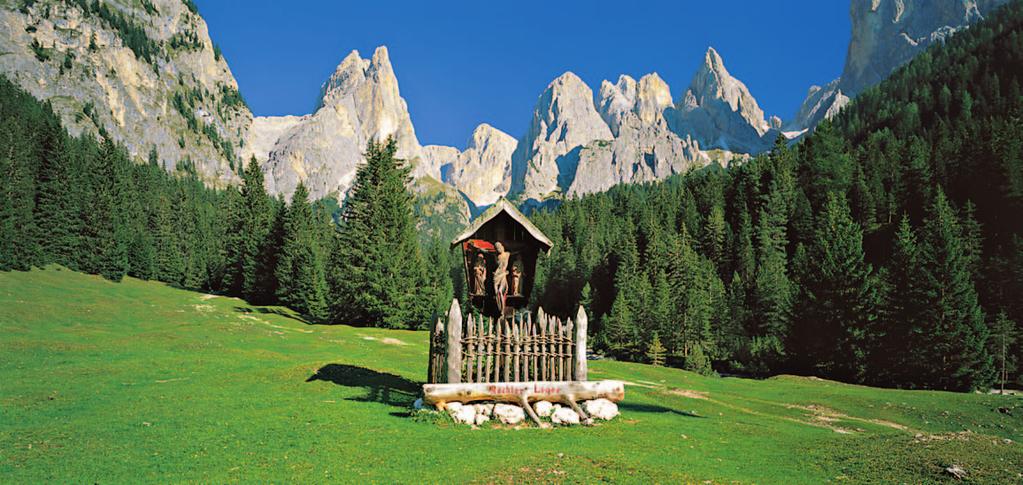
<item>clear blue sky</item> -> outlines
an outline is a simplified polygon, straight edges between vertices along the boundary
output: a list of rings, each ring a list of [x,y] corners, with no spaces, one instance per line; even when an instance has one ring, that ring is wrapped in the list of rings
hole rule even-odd
[[[614,80],[623,73],[637,77],[656,70],[669,85],[676,101],[687,87],[708,46],[713,46],[722,56],[729,71],[745,83],[767,114],[791,118],[811,84],[824,84],[841,74],[850,33],[848,0],[750,0],[611,2],[601,0],[562,2],[422,1],[196,0],[214,41],[221,46],[246,99],[256,115],[306,114],[314,108],[320,86],[352,48],[368,58],[377,45],[387,45],[402,94],[407,101],[420,143],[452,145],[463,149],[473,127],[485,121],[519,138],[527,129],[536,99],[548,83],[567,69],[577,73],[596,93],[602,79]]]

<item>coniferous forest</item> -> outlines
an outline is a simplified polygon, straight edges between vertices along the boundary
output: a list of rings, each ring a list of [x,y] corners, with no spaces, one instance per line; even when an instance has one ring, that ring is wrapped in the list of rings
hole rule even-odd
[[[410,170],[394,156],[394,141],[372,144],[343,214],[340,232],[325,204],[310,204],[306,188],[300,185],[289,203],[271,197],[265,190],[262,171],[254,160],[246,166],[240,186],[219,190],[205,187],[187,163],[170,175],[153,153],[146,163],[134,163],[123,146],[90,136],[70,137],[48,105],[39,102],[6,80],[0,80],[0,193],[0,270],[25,270],[54,263],[119,282],[125,275],[168,283],[177,287],[239,296],[254,304],[286,304],[313,322],[340,321],[397,328],[424,327],[444,299],[450,302],[452,288],[446,266],[433,278],[427,272],[426,259],[448,261],[447,255],[421,254],[412,213],[412,198],[404,188]],[[386,200],[389,211],[381,212],[376,204],[368,208],[366,201]],[[425,247],[443,248],[433,242]],[[401,309],[385,313],[381,308]]]
[[[885,82],[859,95],[838,117],[793,146],[781,139],[770,152],[724,168],[713,166],[656,183],[620,186],[533,213],[532,219],[554,242],[554,250],[540,262],[533,301],[552,314],[571,314],[580,303],[590,316],[595,348],[616,358],[677,366],[703,373],[723,372],[756,375],[790,372],[883,386],[964,390],[991,387],[1003,365],[1017,383],[1016,356],[1023,322],[1023,37],[1023,5],[1016,3],[914,59]],[[371,144],[337,222],[299,186],[290,202],[267,194],[257,162],[247,164],[240,187],[208,189],[187,166],[169,175],[155,155],[139,164],[106,136],[69,137],[50,107],[0,79],[0,270],[22,270],[54,263],[117,281],[126,275],[165,282],[179,287],[239,296],[255,304],[286,304],[312,321],[423,329],[460,289],[459,259],[442,240],[421,243],[413,213],[409,168],[396,158],[394,141]]]
[[[554,240],[554,251],[541,263],[543,273],[536,300],[548,311],[565,314],[580,302],[594,317],[597,345],[616,358],[650,362],[665,354],[667,363],[706,373],[715,371],[748,374],[799,373],[873,385],[960,390],[990,387],[1004,362],[1010,381],[1019,379],[1014,356],[1019,355],[1019,336],[1023,315],[1023,95],[1023,5],[1014,2],[986,20],[923,53],[878,86],[859,95],[839,116],[793,147],[780,140],[770,152],[726,169],[712,167],[659,183],[616,187],[606,192],[564,202],[559,208],[533,214],[534,221]]]

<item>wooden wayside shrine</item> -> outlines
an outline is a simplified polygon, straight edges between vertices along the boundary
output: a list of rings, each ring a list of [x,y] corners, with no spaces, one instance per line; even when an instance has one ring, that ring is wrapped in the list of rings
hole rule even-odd
[[[428,378],[424,388],[424,401],[443,409],[447,402],[498,401],[520,404],[537,424],[543,425],[532,409],[530,402],[544,400],[563,403],[572,407],[585,420],[589,420],[576,401],[603,398],[617,402],[624,398],[624,384],[619,381],[588,381],[587,362],[587,315],[580,305],[574,320],[546,314],[540,307],[534,315],[525,310],[532,287],[536,261],[540,251],[548,252],[552,246],[550,240],[511,204],[502,198],[452,242],[452,247],[461,245],[465,259],[466,276],[472,306],[476,309],[463,317],[461,306],[457,299],[453,300],[446,319],[438,319],[431,332]]]

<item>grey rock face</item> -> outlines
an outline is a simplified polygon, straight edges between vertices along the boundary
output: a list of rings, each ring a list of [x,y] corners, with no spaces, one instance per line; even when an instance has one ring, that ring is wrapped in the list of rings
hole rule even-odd
[[[363,158],[363,151],[371,140],[381,141],[393,135],[398,143],[398,157],[409,160],[415,167],[422,160],[423,154],[410,119],[405,101],[401,97],[386,47],[378,47],[371,59],[362,59],[357,51],[352,51],[341,63],[323,86],[320,107],[312,115],[287,121],[279,119],[258,119],[249,135],[250,146],[265,146],[265,140],[273,137],[272,129],[280,132],[263,166],[269,191],[290,196],[300,180],[306,184],[312,197],[337,196],[342,199],[354,179],[356,166]],[[419,169],[424,174],[431,170],[427,167]]]
[[[937,41],[942,41],[961,28],[981,19],[1007,0],[853,0],[850,9],[852,24],[852,33],[844,69],[839,84],[840,90],[849,96],[853,96],[884,79],[894,70]]]
[[[442,170],[445,166],[449,166],[457,161],[460,154],[459,150],[454,147],[438,145],[427,145],[422,148],[423,155],[419,163],[414,166],[413,173],[414,177],[430,176],[439,181],[443,180]]]
[[[616,84],[603,81],[598,104],[601,116],[606,120],[615,136],[613,140],[599,140],[588,143],[577,152],[569,152],[577,169],[572,174],[562,174],[561,181],[567,195],[573,196],[605,190],[620,183],[636,183],[661,179],[710,162],[700,150],[699,144],[687,136],[683,138],[672,132],[664,115],[672,106],[670,88],[655,72],[642,77],[638,83],[628,76],[622,74]]]
[[[637,82],[630,76],[623,74],[614,85],[605,79],[602,83],[599,92],[598,111],[602,118],[609,127],[614,136],[618,136],[621,120],[624,115],[631,112],[636,103],[637,87]]]
[[[880,82],[901,66],[935,42],[942,42],[957,31],[980,19],[1008,0],[852,0],[850,10],[852,32],[842,76],[822,88],[815,86],[810,89],[807,97],[794,119],[785,124],[786,136],[799,134],[812,129],[822,120],[831,118],[857,94]]]
[[[71,2],[43,0],[21,9],[21,2],[2,2],[0,12],[0,73],[39,99],[49,100],[71,134],[97,133],[102,126],[113,139],[124,144],[136,159],[145,159],[153,148],[168,170],[173,170],[188,158],[201,178],[211,185],[222,185],[239,180],[234,171],[240,165],[237,151],[253,118],[245,104],[233,100],[238,86],[225,60],[215,53],[204,19],[188,10],[180,0],[153,0],[154,11],[148,11],[136,2],[112,2],[112,9],[142,28],[157,51],[148,62],[128,48],[117,32],[95,14],[88,15]],[[48,58],[40,59],[31,48],[34,42]],[[189,103],[175,104],[175,96]]]
[[[712,48],[708,48],[704,61],[696,73],[682,100],[677,103],[672,121],[674,132],[681,134],[688,134],[706,149],[716,148],[747,153],[755,153],[766,149],[769,143],[762,139],[770,128],[761,109],[745,85],[730,75],[718,53]]]
[[[574,173],[582,146],[594,140],[611,140],[613,136],[610,129],[595,109],[592,90],[575,74],[567,72],[550,83],[538,99],[529,131],[519,143],[512,157],[512,191],[527,199],[542,200],[558,192],[560,187],[566,187],[563,177]]]
[[[442,180],[460,191],[478,207],[490,205],[509,193],[511,181],[511,161],[517,142],[513,137],[487,124],[481,124],[474,131],[465,151],[460,153],[448,163],[441,166]]]
[[[699,145],[688,137],[682,138],[671,132],[663,121],[652,125],[628,122],[621,126],[619,136],[611,141],[599,140],[589,143],[576,152],[569,152],[577,166],[573,176],[564,180],[567,184],[567,195],[574,196],[606,190],[620,183],[638,183],[652,181],[683,173],[692,168],[706,165],[710,161],[699,149]]]
[[[813,85],[809,90],[806,98],[800,107],[793,120],[783,128],[785,135],[790,139],[801,135],[824,120],[829,119],[836,115],[851,100],[838,88],[839,80],[835,80],[824,87]]]

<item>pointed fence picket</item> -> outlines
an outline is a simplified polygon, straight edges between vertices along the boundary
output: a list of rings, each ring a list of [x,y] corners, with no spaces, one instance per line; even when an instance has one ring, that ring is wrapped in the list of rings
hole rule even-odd
[[[429,383],[481,383],[547,381],[578,381],[587,379],[586,342],[586,316],[581,306],[575,321],[546,314],[542,308],[537,310],[535,322],[531,313],[524,313],[498,318],[469,313],[464,321],[456,299],[452,304],[446,323],[439,319],[431,334],[428,379]]]

